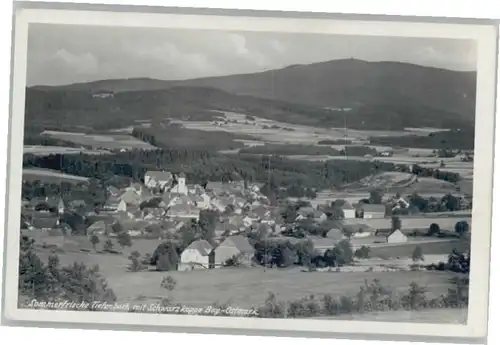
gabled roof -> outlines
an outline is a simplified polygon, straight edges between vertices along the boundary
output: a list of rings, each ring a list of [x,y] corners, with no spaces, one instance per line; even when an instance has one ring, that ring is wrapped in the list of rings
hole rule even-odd
[[[100,220],[100,221],[95,222],[88,227],[87,226],[87,230],[92,230],[90,231],[97,230],[103,229],[102,230],[106,229],[106,222],[104,220]]]
[[[321,216],[325,215],[325,213],[318,210],[316,210],[315,212],[314,210],[313,216],[316,218],[323,217]]]
[[[211,253],[213,249],[212,245],[207,241],[205,240],[197,240],[193,242],[185,249],[193,249],[197,250],[200,254],[204,256],[208,256]]]
[[[136,192],[132,190],[128,190],[120,197],[121,201],[123,201],[128,204],[136,203],[140,203],[141,202],[141,198],[140,197]]]
[[[382,204],[364,204],[360,206],[362,208],[364,212],[385,213],[386,209],[386,206]]]
[[[112,194],[116,195],[120,193],[120,190],[117,188],[113,186],[108,186],[107,189],[107,191],[111,193]]]
[[[352,204],[346,201],[340,206],[340,209],[345,210],[353,210],[355,209]]]
[[[172,173],[164,171],[148,171],[147,173],[146,171],[145,177],[149,177],[154,179],[157,181],[167,181],[167,182],[173,179],[173,177]]]
[[[33,217],[31,221],[31,225],[36,228],[41,229],[49,229],[56,228],[57,226],[58,218],[53,216],[42,216],[36,215],[38,216]]]
[[[195,208],[188,204],[176,204],[169,208],[168,213],[169,214],[174,214],[178,213],[185,214],[190,214],[199,213],[199,210]]]
[[[386,236],[386,238],[388,238],[395,234],[398,235],[400,235],[404,237],[408,237],[402,232],[400,231],[402,230],[397,229],[395,230],[393,230],[389,232]]]
[[[220,246],[230,247],[234,247],[240,251],[242,253],[254,253],[255,251],[254,247],[251,245],[246,237],[239,235],[236,235],[232,236],[228,236],[224,242],[222,242]]]

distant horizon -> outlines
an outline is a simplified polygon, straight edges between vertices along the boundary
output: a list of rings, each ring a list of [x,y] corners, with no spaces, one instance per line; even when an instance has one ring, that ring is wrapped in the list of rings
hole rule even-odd
[[[474,71],[477,67],[477,45],[475,40],[435,38],[296,33],[216,30],[114,27],[43,24],[30,24],[28,32],[28,53],[26,86],[60,86],[101,80],[146,78],[169,81],[176,81],[256,73],[285,68],[291,65],[306,65],[336,60],[353,59],[370,62],[396,62],[456,71]]]
[[[328,63],[331,62],[337,62],[351,60],[372,64],[383,63],[390,63],[408,65],[431,69],[443,70],[460,73],[477,73],[477,69],[464,70],[430,66],[409,62],[396,61],[388,60],[372,61],[356,58],[338,58],[340,59],[335,59],[309,63],[300,63],[287,65],[279,68],[265,69],[253,72],[216,75],[202,77],[179,79],[166,79],[143,76],[132,77],[114,78],[98,79],[86,81],[77,81],[69,83],[59,84],[40,84],[26,85],[27,88],[46,87],[61,87],[84,84],[90,84],[99,82],[110,81],[135,80],[147,80],[165,82],[178,82],[203,79],[218,78],[228,77],[242,75],[250,75],[285,69],[294,67]]]

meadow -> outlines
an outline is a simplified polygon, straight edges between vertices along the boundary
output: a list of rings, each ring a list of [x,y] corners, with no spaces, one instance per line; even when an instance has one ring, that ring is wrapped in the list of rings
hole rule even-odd
[[[87,147],[91,147],[97,149],[117,150],[124,149],[132,149],[153,150],[157,148],[150,144],[125,134],[90,134],[71,132],[45,131],[40,134],[42,135],[61,140],[63,140]]]
[[[58,255],[63,265],[71,264],[76,261],[92,266],[97,264],[117,296],[118,302],[156,303],[167,297],[178,303],[201,307],[216,303],[248,308],[262,305],[270,292],[275,293],[278,299],[284,301],[296,300],[306,296],[328,294],[342,296],[355,294],[367,280],[379,279],[383,285],[389,287],[395,292],[405,293],[410,283],[414,281],[427,287],[431,297],[445,294],[450,286],[449,279],[454,275],[446,272],[425,271],[391,272],[359,272],[347,273],[325,272],[303,272],[299,269],[225,268],[210,270],[159,272],[153,271],[127,272],[129,261],[121,255],[86,253],[63,254]],[[162,277],[170,276],[178,282],[172,293],[160,287]],[[49,253],[38,253],[42,260],[47,260]]]

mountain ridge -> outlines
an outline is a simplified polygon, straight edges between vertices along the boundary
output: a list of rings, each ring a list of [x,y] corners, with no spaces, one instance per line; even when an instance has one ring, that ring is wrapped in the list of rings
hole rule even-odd
[[[119,114],[126,115],[127,120],[152,117],[159,118],[171,115],[204,117],[210,109],[233,111],[237,110],[247,114],[285,122],[289,121],[302,124],[314,123],[334,126],[343,125],[345,116],[349,126],[360,128],[395,128],[414,127],[457,128],[474,127],[476,79],[476,72],[462,72],[398,62],[371,62],[353,59],[343,59],[304,65],[293,65],[280,69],[255,73],[193,79],[181,81],[168,81],[150,78],[113,79],[59,86],[35,86],[27,88],[27,117],[33,118],[45,113],[68,122],[75,113],[90,118],[101,116],[117,118]],[[92,95],[101,91],[114,92],[116,96],[111,99],[94,99]],[[351,110],[348,112],[338,112],[339,108]]]

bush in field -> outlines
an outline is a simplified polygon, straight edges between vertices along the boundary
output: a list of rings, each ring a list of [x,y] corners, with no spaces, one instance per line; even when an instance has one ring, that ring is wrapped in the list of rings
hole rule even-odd
[[[370,251],[371,251],[369,247],[363,245],[354,252],[354,256],[359,259],[366,259],[370,257]]]
[[[114,245],[113,241],[111,239],[107,239],[104,243],[103,245],[103,249],[105,252],[109,252],[113,251]]]
[[[90,241],[93,247],[94,251],[96,251],[96,247],[100,242],[100,240],[98,236],[94,234],[94,235],[91,236]]]
[[[173,277],[169,276],[163,278],[160,285],[161,285],[161,287],[169,291],[173,291],[175,288],[177,284],[177,282]]]
[[[131,238],[129,234],[125,232],[122,232],[117,235],[117,240],[119,245],[123,248],[132,246],[132,243]]]
[[[440,228],[438,224],[434,223],[433,222],[430,226],[427,234],[429,235],[427,236],[432,236],[438,234],[440,232]]]
[[[133,251],[129,256],[129,260],[131,260],[131,264],[129,266],[129,270],[132,272],[136,272],[144,270],[146,268],[142,261],[140,260],[141,256],[141,254],[137,251]]]
[[[469,225],[467,221],[460,221],[456,223],[455,228],[455,232],[460,235],[464,234],[469,232]]]
[[[422,250],[420,246],[416,246],[412,254],[412,258],[413,262],[424,261],[424,258]]]

